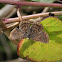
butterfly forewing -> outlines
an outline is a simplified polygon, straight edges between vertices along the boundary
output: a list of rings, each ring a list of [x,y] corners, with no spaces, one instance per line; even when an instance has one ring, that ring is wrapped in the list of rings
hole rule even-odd
[[[42,24],[38,23],[33,23],[33,24],[30,29],[30,33],[33,34],[34,34],[43,30],[43,28]]]
[[[19,28],[23,33],[28,33],[30,26],[30,22],[26,21],[22,21],[21,23],[20,21]]]

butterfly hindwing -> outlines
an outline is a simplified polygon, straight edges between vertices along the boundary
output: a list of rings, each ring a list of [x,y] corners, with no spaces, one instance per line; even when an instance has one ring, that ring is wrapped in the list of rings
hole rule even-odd
[[[30,36],[31,39],[35,41],[39,41],[44,43],[48,43],[49,42],[49,38],[47,33],[45,32],[41,32],[43,31],[39,32],[38,32],[33,35]]]
[[[13,40],[19,39],[23,39],[24,35],[18,28],[14,28],[11,32],[9,38]]]

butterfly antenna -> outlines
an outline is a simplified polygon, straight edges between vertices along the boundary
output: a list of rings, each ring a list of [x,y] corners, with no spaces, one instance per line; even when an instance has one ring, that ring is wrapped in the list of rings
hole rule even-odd
[[[17,9],[17,14],[21,22],[22,20],[23,22],[23,19],[20,13],[20,8]]]

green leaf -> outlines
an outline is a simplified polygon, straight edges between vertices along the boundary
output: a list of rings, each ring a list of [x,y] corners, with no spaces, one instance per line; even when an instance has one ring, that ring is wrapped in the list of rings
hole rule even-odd
[[[55,40],[53,41],[58,40],[55,42],[62,43],[61,39],[62,41],[62,36],[61,38],[62,34],[62,28],[61,30],[62,26],[62,21],[57,18],[52,17],[48,17],[50,18],[47,18],[41,22],[43,25],[45,29],[43,30],[47,31],[47,33],[51,36],[49,36],[51,40]]]
[[[40,62],[43,61],[57,61],[62,60],[62,21],[57,18],[53,17],[49,17],[40,22],[42,23],[44,27],[44,31],[46,31],[48,33],[49,37],[49,43],[36,42],[32,40],[28,40],[27,38],[22,41],[22,43],[20,43],[20,47],[18,47],[19,52],[18,50],[18,52],[20,57],[29,59],[33,61],[39,62],[40,60]]]
[[[62,15],[58,17],[62,22]]]
[[[54,1],[58,1],[56,0],[31,0],[34,1],[45,3],[53,3]]]

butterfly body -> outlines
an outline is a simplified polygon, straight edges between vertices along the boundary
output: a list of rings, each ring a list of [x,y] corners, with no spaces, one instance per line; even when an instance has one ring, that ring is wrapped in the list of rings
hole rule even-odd
[[[37,22],[36,23],[28,21],[21,21],[19,25],[19,29],[17,28],[13,29],[10,34],[10,38],[14,40],[17,39],[25,39],[26,38],[31,39],[35,41],[39,41],[44,43],[48,43],[49,39],[48,34],[47,33],[43,31],[43,27],[42,24],[41,24]]]

